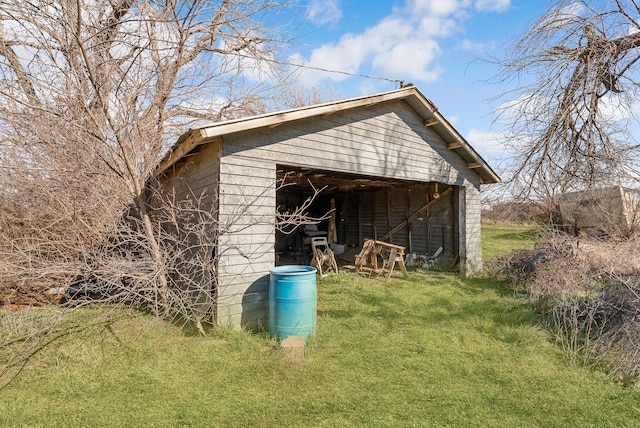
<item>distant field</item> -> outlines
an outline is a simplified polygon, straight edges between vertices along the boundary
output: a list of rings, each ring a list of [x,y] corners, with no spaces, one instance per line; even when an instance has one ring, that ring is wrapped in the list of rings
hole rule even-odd
[[[535,242],[535,239],[540,229],[537,225],[523,225],[487,224],[482,226],[482,244],[483,258],[487,260],[504,255],[515,249],[532,249]]]

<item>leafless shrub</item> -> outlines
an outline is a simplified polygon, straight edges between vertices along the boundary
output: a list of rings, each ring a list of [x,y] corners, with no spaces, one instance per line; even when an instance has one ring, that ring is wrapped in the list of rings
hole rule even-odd
[[[311,205],[316,198],[327,187],[317,188],[309,179],[308,184],[312,192],[311,196],[307,198],[298,206],[289,211],[277,211],[275,225],[276,230],[285,234],[292,234],[299,226],[309,224],[316,224],[329,218],[330,211],[319,217],[308,216],[308,212]],[[297,183],[290,180],[289,173],[277,182],[278,190],[284,189]]]
[[[134,207],[124,213],[111,232],[94,245],[79,246],[72,251],[64,246],[70,244],[63,240],[61,250],[44,229],[31,230],[18,228],[11,234],[0,232],[0,268],[2,281],[0,293],[4,300],[5,310],[0,316],[0,335],[6,339],[0,343],[0,384],[43,347],[60,337],[85,329],[77,324],[61,329],[69,312],[90,304],[117,308],[136,308],[150,311],[166,320],[183,325],[192,325],[202,334],[206,334],[203,324],[212,321],[215,307],[225,303],[216,301],[219,291],[216,269],[219,255],[217,245],[218,234],[236,233],[251,224],[266,222],[278,230],[294,231],[299,225],[317,223],[325,218],[310,217],[307,213],[309,206],[323,189],[318,189],[294,211],[284,214],[273,212],[271,216],[257,217],[252,213],[261,196],[247,200],[247,206],[238,206],[238,214],[221,223],[212,207],[216,205],[216,195],[204,192],[178,201],[173,193],[149,186],[147,199],[162,262],[162,270],[158,269],[153,249],[149,244],[142,220]],[[7,312],[8,308],[22,309],[51,302],[47,290],[61,291],[65,293],[60,307],[52,309]],[[108,317],[102,320],[92,320],[88,325],[102,326],[109,322]],[[275,188],[287,186],[286,177]],[[249,260],[256,255],[245,254]]]
[[[542,257],[539,253],[533,250],[519,250],[502,257],[497,258],[488,262],[485,270],[488,274],[501,277],[506,279],[510,287],[515,291],[524,292],[527,283],[533,280],[539,265],[539,261]]]
[[[546,206],[540,203],[534,202],[512,201],[498,202],[482,210],[482,218],[484,222],[517,224],[542,224],[549,223],[550,213]]]
[[[509,259],[503,259],[502,274],[510,279],[513,286],[525,291],[552,330],[572,361],[601,367],[627,384],[635,382],[640,375],[640,257],[640,242],[635,239],[621,241],[601,240],[586,236],[576,237],[555,231],[543,236],[536,246],[535,254],[544,254],[544,259],[525,275],[512,273],[518,272],[523,260],[529,260],[534,251],[520,254],[526,257],[513,256]]]

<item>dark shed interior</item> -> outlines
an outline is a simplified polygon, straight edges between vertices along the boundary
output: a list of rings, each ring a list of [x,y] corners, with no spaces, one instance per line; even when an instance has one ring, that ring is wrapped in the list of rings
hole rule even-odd
[[[421,255],[433,255],[441,246],[443,250],[438,262],[443,267],[452,268],[457,266],[459,250],[459,219],[458,188],[441,183],[429,183],[388,179],[307,168],[279,165],[277,169],[280,186],[277,192],[277,207],[280,212],[292,212],[314,194],[314,189],[323,189],[312,202],[307,211],[310,216],[321,218],[331,211],[332,199],[335,205],[335,216],[337,245],[333,246],[336,257],[344,263],[354,263],[353,257],[366,239],[376,239],[405,247],[407,253],[417,253]],[[301,225],[295,229],[291,228],[285,233],[278,231],[276,235],[276,264],[307,264],[309,260],[305,227]],[[317,223],[317,228],[320,232],[329,230],[329,218]]]

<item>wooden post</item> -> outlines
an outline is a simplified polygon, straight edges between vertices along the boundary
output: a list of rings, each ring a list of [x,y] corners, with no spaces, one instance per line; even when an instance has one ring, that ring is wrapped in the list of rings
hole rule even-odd
[[[426,244],[427,254],[431,254],[431,228],[430,209],[426,209],[428,210],[425,210],[426,222]],[[426,199],[427,203],[430,202],[430,189],[431,185],[429,184],[428,183],[427,188]]]
[[[372,224],[374,239],[377,239],[376,214],[376,193],[378,192],[372,192],[372,205],[371,209],[372,213]]]
[[[406,197],[405,216],[408,221],[410,209],[410,188],[406,188]],[[411,222],[407,222],[407,234],[408,252],[412,252],[411,226]]]
[[[459,211],[458,215],[459,223],[459,247],[458,252],[460,260],[459,267],[459,271],[462,277],[467,276],[467,241],[466,236],[467,232],[466,223],[466,190],[464,186],[459,186],[458,189]]]
[[[361,207],[363,199],[362,194],[358,192],[358,201],[357,205],[358,217],[358,239],[357,246],[361,245],[363,241],[362,236],[362,212]]]
[[[386,230],[387,232],[392,229],[391,228],[392,222],[392,218],[391,211],[392,211],[391,204],[391,200],[390,191],[388,188],[386,192],[387,206],[387,226]]]
[[[458,218],[455,211],[455,196],[457,196],[454,191],[451,197],[450,204],[450,210],[449,221],[451,229],[451,239],[452,255],[455,260],[455,248],[457,247],[456,243],[455,226],[457,222]]]

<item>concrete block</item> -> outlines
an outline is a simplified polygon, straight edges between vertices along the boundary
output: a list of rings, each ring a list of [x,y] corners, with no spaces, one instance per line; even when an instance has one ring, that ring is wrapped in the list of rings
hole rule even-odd
[[[305,342],[304,337],[300,336],[289,336],[281,342],[280,346],[284,356],[285,360],[292,362],[297,362],[301,360],[304,356],[304,350]]]

